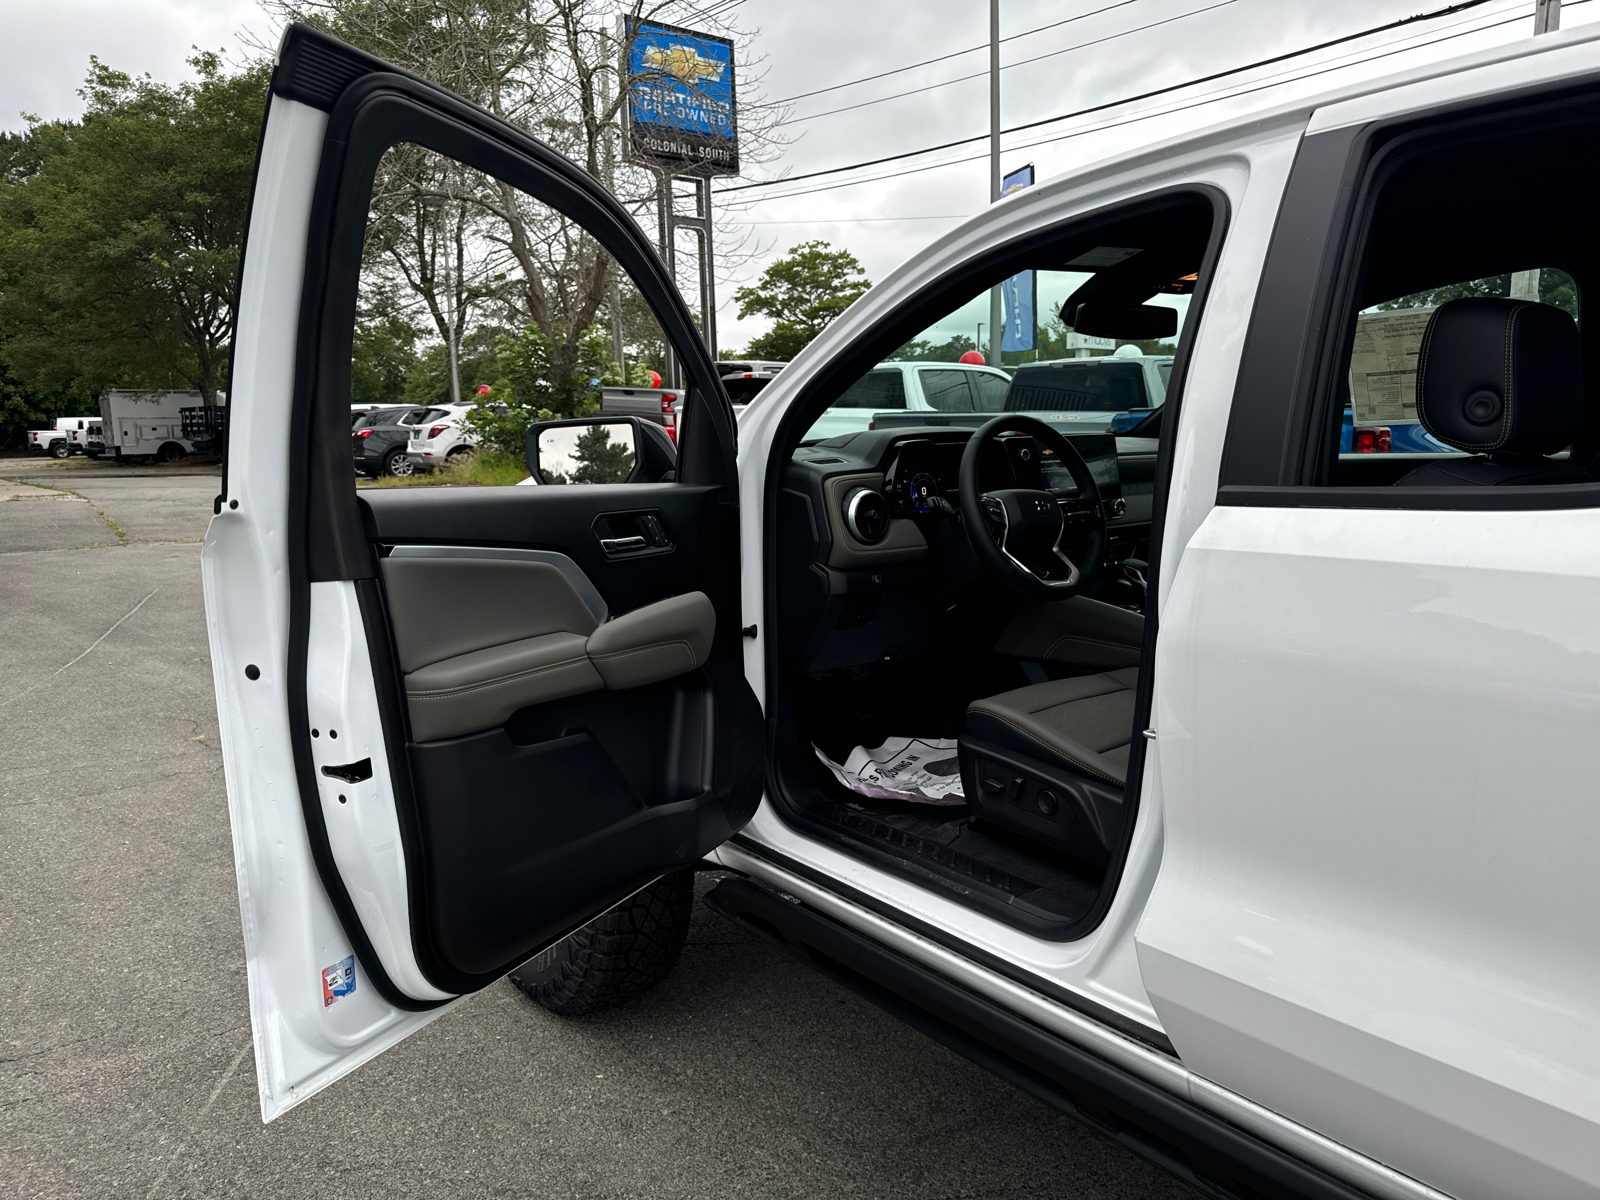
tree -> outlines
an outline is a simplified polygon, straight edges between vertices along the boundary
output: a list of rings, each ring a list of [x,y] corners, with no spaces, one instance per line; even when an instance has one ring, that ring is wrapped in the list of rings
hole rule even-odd
[[[753,357],[789,361],[872,285],[857,259],[847,250],[833,248],[826,241],[814,240],[793,247],[787,256],[769,265],[756,284],[738,289],[734,297],[740,319],[759,314],[773,319],[773,329],[751,341],[748,353]]]
[[[571,457],[575,465],[569,480],[575,484],[608,484],[625,482],[634,467],[634,449],[627,441],[614,441],[610,435],[614,426],[596,424],[576,439]]]
[[[1387,301],[1375,306],[1380,310],[1436,307],[1454,299],[1476,297],[1510,297],[1513,276],[1506,274],[1442,286]],[[1539,299],[1541,303],[1561,308],[1576,318],[1578,311],[1576,282],[1564,270],[1547,268],[1540,271],[1539,284]]]
[[[395,275],[422,300],[442,342],[451,345],[474,320],[494,320],[505,332],[534,327],[546,338],[552,383],[586,379],[583,342],[592,326],[621,324],[630,362],[663,363],[664,342],[654,321],[630,322],[644,306],[609,254],[573,220],[500,181],[415,146],[395,146],[378,169],[366,267],[376,281]],[[655,176],[625,162],[621,149],[623,107],[627,86],[611,0],[265,0],[273,15],[318,24],[341,38],[440,84],[548,143],[612,191],[637,215],[655,202]],[[687,0],[657,0],[646,13],[651,19],[731,32],[724,19]],[[752,100],[748,76],[741,136],[748,159],[781,114]],[[634,0],[632,13],[644,12],[643,0]]]
[[[201,53],[189,60],[197,79],[174,87],[130,76],[93,59],[82,94],[88,106],[82,124],[30,125],[28,146],[11,145],[6,186],[0,196],[0,321],[8,361],[35,387],[60,387],[78,377],[137,386],[190,385],[211,405],[226,377],[231,333],[236,313],[238,265],[269,72],[266,64],[228,75],[218,54]]]

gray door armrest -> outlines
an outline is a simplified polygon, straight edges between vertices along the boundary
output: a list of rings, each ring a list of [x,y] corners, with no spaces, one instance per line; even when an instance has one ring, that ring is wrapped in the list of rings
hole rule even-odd
[[[600,626],[588,638],[587,653],[609,690],[636,687],[681,675],[702,665],[710,653],[715,630],[715,609],[703,592],[692,592],[654,603],[617,617]]]

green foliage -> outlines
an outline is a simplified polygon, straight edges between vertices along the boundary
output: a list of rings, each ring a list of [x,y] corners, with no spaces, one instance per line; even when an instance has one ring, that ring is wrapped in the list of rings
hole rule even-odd
[[[270,67],[264,63],[230,76],[216,54],[200,53],[190,60],[197,79],[174,87],[131,76],[93,60],[82,94],[88,106],[82,124],[33,125],[3,148],[7,171],[0,195],[0,321],[7,359],[33,387],[54,388],[84,376],[100,386],[192,386],[212,403],[226,377],[240,250]]]
[[[614,426],[596,425],[576,439],[572,457],[577,464],[569,481],[575,484],[608,484],[625,482],[634,467],[634,448],[627,442],[614,441],[610,436]]]
[[[1434,307],[1459,298],[1484,297],[1510,297],[1512,275],[1506,274],[1442,286],[1386,301],[1375,306],[1380,310],[1389,310]],[[1559,269],[1545,268],[1540,271],[1539,302],[1561,308],[1575,318],[1579,317],[1579,309],[1576,283],[1568,273]]]
[[[416,348],[417,332],[406,320],[391,309],[382,308],[357,315],[352,351],[351,403],[394,405],[404,403],[410,374],[417,360]]]
[[[451,485],[462,486],[509,486],[517,484],[528,476],[523,454],[509,455],[480,449],[477,453],[458,456],[448,461],[432,472],[417,472],[407,477],[383,476],[376,479],[358,479],[358,487],[399,488]]]
[[[524,453],[526,430],[536,421],[585,416],[598,410],[598,387],[623,383],[622,369],[610,359],[611,339],[599,325],[590,325],[579,338],[577,360],[571,375],[562,375],[550,340],[537,326],[529,324],[516,337],[503,333],[497,336],[495,361],[500,372],[486,403],[467,415],[463,423],[481,445],[507,455],[519,456]]]
[[[817,240],[794,246],[788,256],[769,265],[755,285],[740,288],[734,295],[740,318],[761,314],[774,320],[771,331],[752,340],[748,348],[749,357],[789,361],[871,286],[858,260],[847,250],[832,248],[828,242]]]
[[[24,382],[4,361],[0,359],[0,449],[15,448],[26,444],[26,430],[51,427],[57,417],[98,414],[98,400],[82,380],[74,380],[64,387],[48,390],[37,389]]]
[[[971,338],[958,334],[943,343],[936,344],[927,340],[914,340],[905,344],[885,361],[909,362],[958,362],[963,355],[978,348]]]

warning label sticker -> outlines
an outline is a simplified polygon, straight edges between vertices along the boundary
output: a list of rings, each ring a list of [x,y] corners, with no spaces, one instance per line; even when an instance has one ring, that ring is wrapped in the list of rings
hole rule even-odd
[[[322,970],[323,999],[325,1008],[332,1005],[339,998],[352,994],[356,989],[354,956],[350,955],[338,963]]]
[[[1354,424],[1365,425],[1417,422],[1416,389],[1417,363],[1422,337],[1434,307],[1370,313],[1359,317],[1351,356],[1350,385]]]

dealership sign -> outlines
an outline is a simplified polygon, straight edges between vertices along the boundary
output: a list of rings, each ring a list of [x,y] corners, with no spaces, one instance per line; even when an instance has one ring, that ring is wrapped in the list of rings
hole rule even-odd
[[[705,176],[739,174],[733,47],[732,40],[647,20],[630,17],[626,31],[627,59],[629,72],[628,155],[632,161],[680,175]]]

